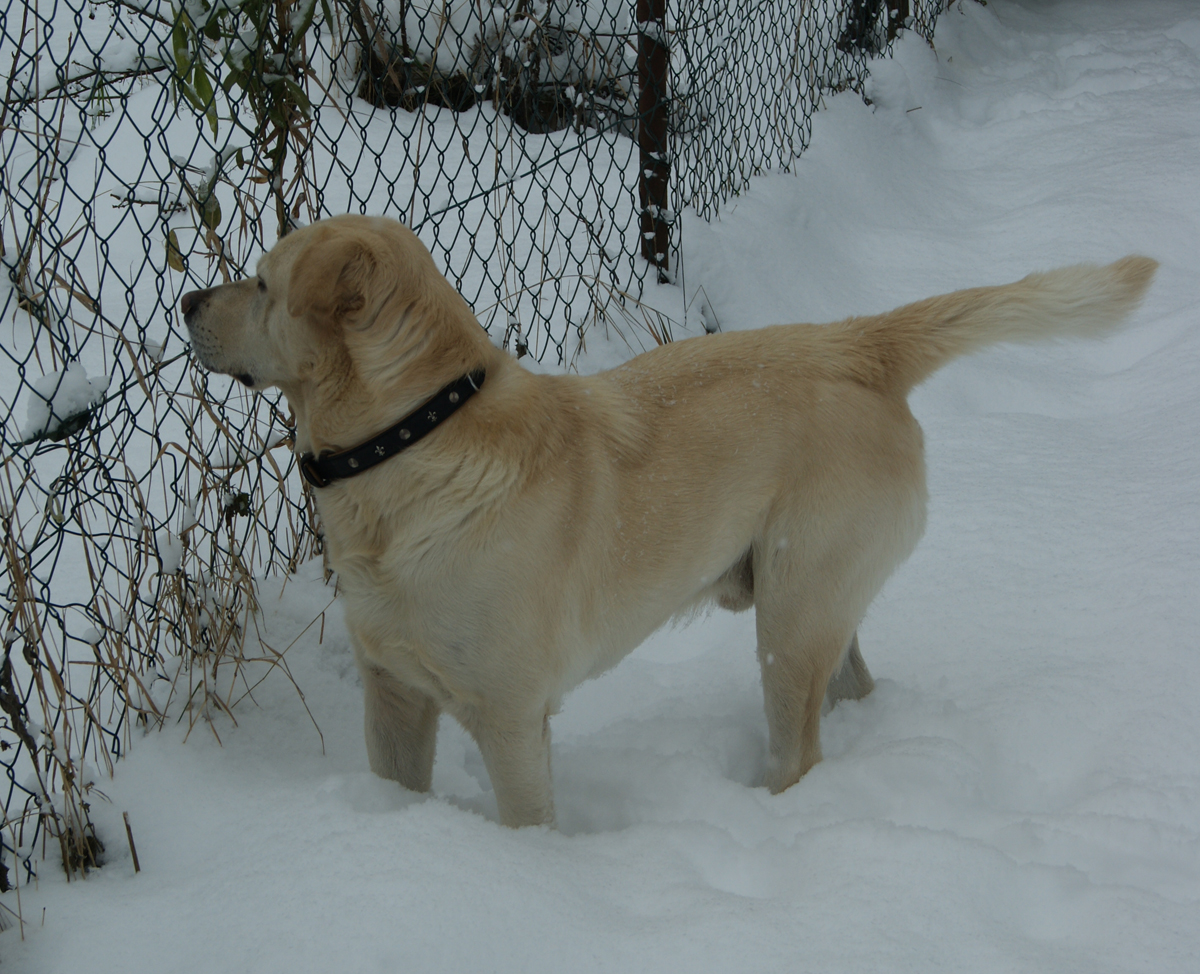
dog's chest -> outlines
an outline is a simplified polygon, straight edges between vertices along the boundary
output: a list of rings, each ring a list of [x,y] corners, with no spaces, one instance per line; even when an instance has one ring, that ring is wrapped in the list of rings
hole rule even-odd
[[[432,577],[427,573],[400,570],[395,566],[358,564],[342,571],[346,621],[356,641],[356,651],[371,663],[382,667],[404,682],[421,689],[443,702],[473,697],[479,679],[482,636],[475,614],[467,608],[468,599],[457,595],[453,578],[447,573]]]

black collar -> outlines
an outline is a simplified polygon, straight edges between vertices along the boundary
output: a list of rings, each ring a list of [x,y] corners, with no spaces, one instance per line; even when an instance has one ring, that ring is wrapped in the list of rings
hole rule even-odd
[[[299,469],[305,480],[315,488],[327,487],[334,480],[351,478],[394,456],[423,438],[464,404],[484,383],[485,371],[480,369],[452,382],[396,424],[359,446],[336,453],[325,453],[318,457],[308,452],[299,457]]]

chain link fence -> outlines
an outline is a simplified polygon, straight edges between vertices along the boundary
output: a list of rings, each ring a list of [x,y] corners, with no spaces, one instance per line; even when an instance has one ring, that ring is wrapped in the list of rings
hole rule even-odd
[[[104,852],[87,810],[132,736],[172,715],[209,728],[287,659],[256,632],[258,589],[267,575],[285,576],[321,549],[312,499],[294,473],[287,405],[192,368],[177,305],[181,293],[252,272],[254,259],[290,228],[339,211],[386,213],[410,223],[498,344],[569,367],[590,327],[641,321],[651,341],[667,341],[684,314],[678,213],[688,207],[709,219],[758,172],[788,168],[807,143],[811,116],[826,93],[862,86],[869,56],[883,52],[904,25],[930,38],[941,0],[503,0],[32,0],[0,9],[0,262],[0,499],[4,574],[0,582],[0,736],[4,817],[0,830],[0,892],[27,880],[51,849],[72,874],[99,864]]]

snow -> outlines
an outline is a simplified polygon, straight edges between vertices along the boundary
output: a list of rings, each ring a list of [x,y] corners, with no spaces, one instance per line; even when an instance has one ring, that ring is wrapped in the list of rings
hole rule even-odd
[[[58,430],[88,410],[102,399],[110,381],[108,377],[89,379],[85,367],[77,362],[72,362],[64,370],[49,373],[35,380],[26,401],[26,420],[21,429],[21,436],[26,441],[54,435]]]
[[[274,673],[228,718],[187,733],[187,721],[138,740],[92,807],[109,862],[83,882],[69,884],[51,863],[21,895],[25,929],[0,936],[6,971],[806,971],[1185,971],[1200,952],[1200,645],[1200,436],[1198,432],[1200,172],[1200,10],[1185,0],[1019,2],[957,3],[939,20],[935,51],[907,36],[892,62],[875,63],[868,107],[851,92],[829,99],[794,175],[760,178],[711,225],[683,214],[688,300],[698,291],[723,330],[876,311],[953,288],[1012,280],[1032,270],[1143,251],[1163,262],[1154,290],[1129,327],[1109,341],[998,348],[949,366],[911,396],[926,433],[931,498],[928,535],[876,601],[859,634],[878,687],[865,701],[839,704],[822,722],[825,761],[779,797],[760,789],[766,734],[754,657],[753,616],[718,613],[658,634],[615,670],[573,692],[552,724],[559,831],[502,829],[478,750],[459,727],[443,719],[432,796],[415,796],[367,771],[359,691],[337,604],[287,650],[287,664],[305,699]],[[263,580],[259,628],[273,647],[287,647],[334,595],[313,563],[292,580]],[[595,336],[579,365],[595,369],[626,346]],[[135,874],[120,813],[128,811],[142,871]]]
[[[155,537],[156,549],[162,566],[160,571],[165,575],[175,574],[181,566],[184,552],[183,542],[181,538],[177,537],[165,529],[156,533]]]

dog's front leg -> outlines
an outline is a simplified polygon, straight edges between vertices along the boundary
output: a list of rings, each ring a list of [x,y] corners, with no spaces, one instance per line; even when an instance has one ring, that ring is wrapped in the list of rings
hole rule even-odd
[[[550,767],[550,734],[548,710],[543,708],[531,713],[490,713],[478,715],[468,727],[479,745],[496,796],[501,822],[510,827],[544,824],[554,825],[554,809]]]
[[[424,693],[402,683],[377,665],[359,660],[359,668],[364,688],[364,729],[369,762],[372,771],[381,777],[396,781],[412,791],[426,792],[430,789],[435,753],[439,708],[435,701]]]

